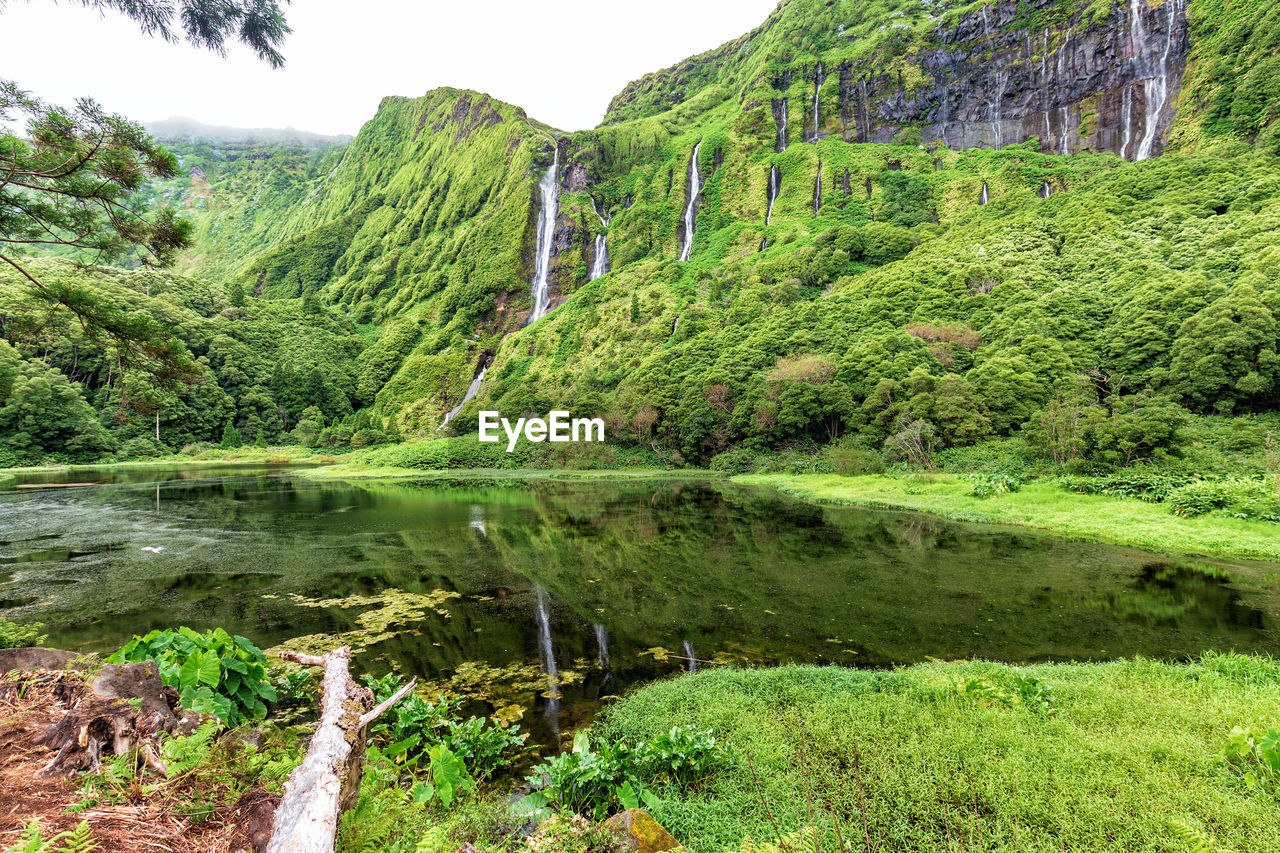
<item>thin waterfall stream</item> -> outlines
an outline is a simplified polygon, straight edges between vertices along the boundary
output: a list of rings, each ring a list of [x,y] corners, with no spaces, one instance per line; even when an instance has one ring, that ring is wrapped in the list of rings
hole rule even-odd
[[[540,182],[541,204],[538,221],[535,274],[532,284],[533,307],[528,320],[529,325],[546,315],[549,309],[549,276],[558,209],[560,188],[558,178],[558,145],[551,165]]]
[[[680,261],[687,261],[691,258],[696,222],[698,199],[702,189],[701,179],[698,167],[701,140],[695,146],[691,155],[688,182],[688,198],[683,218],[684,230],[684,239],[679,258]]]

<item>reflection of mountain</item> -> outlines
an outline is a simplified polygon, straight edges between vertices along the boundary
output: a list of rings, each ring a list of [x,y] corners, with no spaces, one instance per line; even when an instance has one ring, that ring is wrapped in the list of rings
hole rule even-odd
[[[1129,549],[1060,540],[1030,532],[960,524],[916,515],[821,508],[715,481],[491,481],[491,485],[332,484],[259,476],[202,483],[177,481],[162,486],[159,514],[153,486],[140,485],[0,497],[13,524],[0,558],[15,560],[43,551],[78,552],[70,561],[11,563],[12,584],[0,587],[0,599],[35,602],[11,612],[56,624],[54,643],[99,648],[115,646],[130,633],[166,625],[223,626],[269,645],[304,634],[352,630],[362,608],[300,608],[289,594],[323,600],[395,589],[422,594],[444,589],[464,596],[447,604],[448,618],[428,613],[370,650],[367,664],[379,669],[391,663],[433,679],[466,661],[537,665],[540,644],[534,583],[548,590],[555,663],[567,669],[599,657],[596,624],[608,632],[611,671],[618,685],[677,666],[639,653],[657,646],[678,651],[687,639],[704,659],[720,654],[760,662],[790,659],[873,665],[937,658],[984,657],[1004,660],[1095,659],[1140,654],[1181,657],[1213,647],[1263,651],[1277,646],[1275,585],[1247,590],[1202,570]],[[142,553],[141,545],[165,545],[162,555]]]

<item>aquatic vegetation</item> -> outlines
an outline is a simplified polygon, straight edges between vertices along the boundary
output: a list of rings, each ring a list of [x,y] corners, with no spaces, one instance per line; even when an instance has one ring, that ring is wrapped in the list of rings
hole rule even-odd
[[[462,597],[461,593],[448,590],[437,590],[427,593],[413,593],[398,589],[387,589],[375,595],[358,595],[328,599],[314,599],[291,593],[288,598],[298,606],[310,608],[330,608],[351,609],[361,607],[371,608],[355,617],[359,628],[336,634],[323,634],[298,637],[270,651],[275,652],[286,647],[312,654],[322,654],[345,645],[351,647],[353,655],[365,651],[382,642],[404,634],[414,634],[429,612],[447,620],[451,613],[442,605]]]

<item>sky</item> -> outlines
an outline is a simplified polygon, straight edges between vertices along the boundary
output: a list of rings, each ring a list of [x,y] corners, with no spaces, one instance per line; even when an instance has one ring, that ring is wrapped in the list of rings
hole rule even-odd
[[[0,6],[0,75],[49,102],[70,104],[78,97],[92,97],[110,110],[142,123],[180,116],[233,127],[287,127],[327,134],[355,134],[385,95],[418,96],[439,86],[475,89],[525,108],[530,116],[567,132],[598,125],[611,98],[631,81],[744,34],[764,21],[778,0],[432,0],[297,0],[285,10],[292,32],[283,48],[287,67],[275,71],[238,45],[224,59],[212,52],[143,35],[135,23],[113,12],[103,15],[66,0],[12,0]]]

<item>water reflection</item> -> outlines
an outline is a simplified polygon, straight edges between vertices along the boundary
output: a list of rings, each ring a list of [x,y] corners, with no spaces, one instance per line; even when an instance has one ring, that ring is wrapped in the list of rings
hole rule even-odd
[[[45,621],[53,644],[92,651],[116,648],[133,633],[183,623],[199,629],[220,626],[270,647],[306,635],[341,633],[367,647],[356,664],[375,672],[395,668],[506,709],[549,741],[590,715],[603,697],[655,676],[728,661],[761,665],[791,661],[867,666],[974,657],[1011,661],[1094,660],[1138,655],[1180,659],[1211,648],[1279,653],[1277,567],[1159,557],[1139,550],[1054,539],[1034,531],[967,525],[914,514],[819,508],[769,493],[711,481],[490,484],[314,483],[287,472],[175,472],[143,483],[0,493],[0,606],[8,617]],[[364,606],[314,606],[315,601],[378,598],[381,618]],[[436,611],[412,603],[444,594]]]

